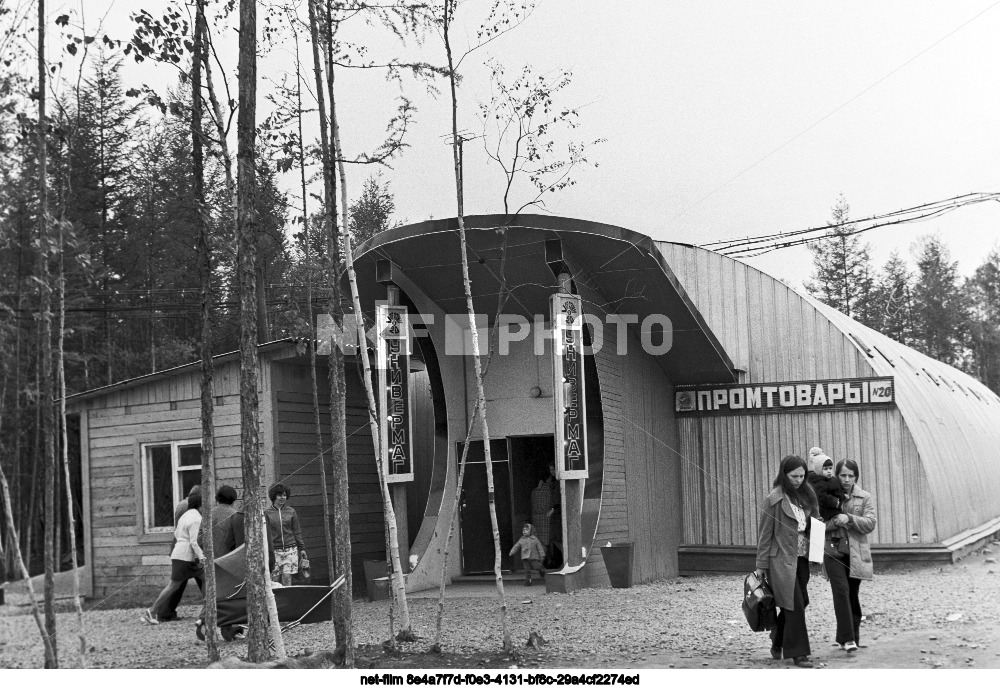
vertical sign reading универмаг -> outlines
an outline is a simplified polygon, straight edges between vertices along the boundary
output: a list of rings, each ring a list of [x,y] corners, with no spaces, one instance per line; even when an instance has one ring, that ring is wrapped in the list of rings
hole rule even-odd
[[[378,304],[376,308],[376,331],[380,418],[381,454],[388,482],[413,481],[411,414],[409,395],[409,360],[410,348],[408,314],[405,306]]]
[[[584,383],[583,340],[581,300],[578,295],[557,293],[551,296],[550,303],[553,328],[553,398],[555,409],[555,455],[556,475],[557,479],[579,479],[588,477]]]

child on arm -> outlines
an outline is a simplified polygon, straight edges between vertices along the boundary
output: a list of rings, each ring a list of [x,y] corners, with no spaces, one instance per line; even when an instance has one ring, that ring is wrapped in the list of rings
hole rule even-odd
[[[834,461],[817,448],[810,449],[809,463],[809,471],[807,478],[816,493],[821,519],[826,522],[832,519],[841,512],[840,506],[842,501],[846,498],[846,494],[838,479],[834,475]],[[819,450],[818,454],[813,454],[813,450]]]
[[[525,586],[532,586],[532,571],[537,570],[544,579],[545,571],[541,563],[545,554],[542,544],[535,534],[535,529],[533,525],[526,522],[522,528],[522,536],[514,545],[509,554],[514,557],[520,551],[520,556],[525,572]]]

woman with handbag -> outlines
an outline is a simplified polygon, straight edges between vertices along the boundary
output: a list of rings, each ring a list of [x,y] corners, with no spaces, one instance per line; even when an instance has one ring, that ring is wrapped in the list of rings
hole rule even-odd
[[[806,480],[806,462],[798,456],[790,455],[782,459],[778,474],[773,483],[773,488],[760,507],[760,522],[755,574],[759,577],[766,575],[778,608],[777,623],[771,634],[772,645],[770,651],[773,659],[793,658],[796,666],[807,668],[813,667],[809,657],[811,653],[805,617],[805,609],[809,602],[807,587],[809,576],[808,552],[810,518],[818,515],[817,499],[813,490]]]
[[[300,553],[304,548],[300,524],[295,509],[287,505],[287,501],[291,496],[291,491],[285,484],[277,483],[269,489],[268,496],[273,505],[265,510],[267,526],[272,539],[271,544],[275,562],[272,579],[280,578],[280,583],[284,586],[291,585],[291,576],[299,572]]]
[[[873,568],[868,536],[876,526],[875,506],[871,494],[857,486],[859,471],[857,463],[852,460],[842,460],[837,464],[835,472],[847,496],[842,504],[841,513],[826,523],[827,541],[824,548],[824,567],[830,581],[837,624],[836,641],[842,649],[850,653],[856,651],[860,642],[859,632],[862,613],[859,597],[860,581],[873,579]]]

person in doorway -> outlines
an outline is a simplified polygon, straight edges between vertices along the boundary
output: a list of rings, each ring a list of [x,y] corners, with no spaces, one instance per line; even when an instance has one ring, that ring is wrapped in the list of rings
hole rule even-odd
[[[271,543],[275,562],[272,577],[276,579],[280,576],[281,585],[286,586],[291,585],[291,576],[298,573],[299,553],[304,547],[299,520],[294,509],[286,504],[290,496],[290,489],[283,484],[279,483],[271,487],[267,494],[272,504],[265,512],[266,520],[272,539]]]
[[[777,624],[771,634],[772,645],[770,651],[773,659],[793,658],[796,666],[808,668],[813,667],[809,657],[811,652],[806,624],[805,610],[809,602],[807,588],[809,577],[808,555],[810,518],[818,514],[815,493],[806,480],[806,462],[796,455],[789,455],[782,459],[778,474],[773,482],[773,488],[764,500],[760,509],[760,522],[755,572],[758,577],[766,575],[778,607]]]
[[[549,476],[546,482],[549,488],[551,505],[547,517],[549,521],[549,541],[547,551],[547,567],[554,569],[561,567],[563,562],[561,491],[560,483],[556,476],[555,462],[549,462]]]
[[[186,580],[177,589],[163,607],[160,616],[160,621],[172,621],[178,619],[177,609],[183,597],[186,587]],[[190,489],[187,497],[181,500],[176,506],[174,512],[174,522],[177,526],[182,516],[189,510],[189,503],[191,496],[196,495],[200,496],[201,488],[200,484],[195,484]],[[171,545],[171,553],[177,542],[175,538]]]
[[[201,505],[201,495],[199,491],[188,496],[188,509],[178,521],[174,534],[176,542],[171,554],[171,577],[169,583],[158,596],[152,607],[143,612],[142,618],[146,623],[155,625],[160,623],[162,614],[175,592],[185,585],[188,579],[194,578],[200,590],[203,590],[204,553],[198,543],[198,536],[202,520],[199,509]]]
[[[542,564],[545,553],[543,546],[536,535],[534,526],[526,521],[522,528],[522,536],[514,545],[509,554],[513,557],[519,554],[525,573],[525,586],[532,586],[532,571],[538,571],[544,580],[545,570]]]
[[[549,543],[551,534],[550,529],[550,511],[552,507],[550,481],[555,479],[548,473],[548,480],[540,479],[536,487],[531,491],[531,522],[536,528],[536,534],[543,547],[547,547]]]
[[[840,506],[842,500],[847,497],[840,482],[834,475],[834,464],[833,459],[824,454],[813,455],[811,450],[808,462],[809,468],[807,479],[816,494],[821,519],[826,522],[832,519],[841,513]]]
[[[860,581],[873,579],[873,568],[868,534],[872,533],[876,525],[875,505],[871,494],[858,486],[859,469],[857,463],[851,460],[841,460],[836,467],[836,474],[846,494],[840,513],[827,523],[827,542],[824,548],[824,567],[830,581],[837,624],[836,641],[842,649],[849,653],[856,652],[860,643],[860,626],[862,614],[859,596]]]

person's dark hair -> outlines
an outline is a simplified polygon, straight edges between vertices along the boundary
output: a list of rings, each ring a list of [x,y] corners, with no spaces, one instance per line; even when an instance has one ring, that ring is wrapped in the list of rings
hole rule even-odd
[[[228,485],[223,485],[218,490],[216,496],[217,502],[226,505],[232,505],[237,499],[238,495],[235,489]]]
[[[816,508],[818,504],[817,498],[811,484],[804,480],[797,490],[786,475],[799,468],[808,471],[806,462],[800,457],[796,455],[788,455],[783,458],[780,464],[779,471],[773,482],[774,487],[780,486],[789,499],[801,507],[812,509]]]
[[[275,501],[278,494],[285,494],[286,499],[291,497],[291,491],[287,486],[281,483],[277,483],[269,489],[268,494],[269,499],[272,503]]]
[[[202,496],[200,492],[198,492],[189,495],[187,499],[188,503],[188,509],[199,509],[202,504]]]
[[[854,473],[856,482],[860,477],[860,474],[858,465],[854,460],[846,459],[838,462],[835,469],[835,475],[839,478],[842,468],[846,467]]]

